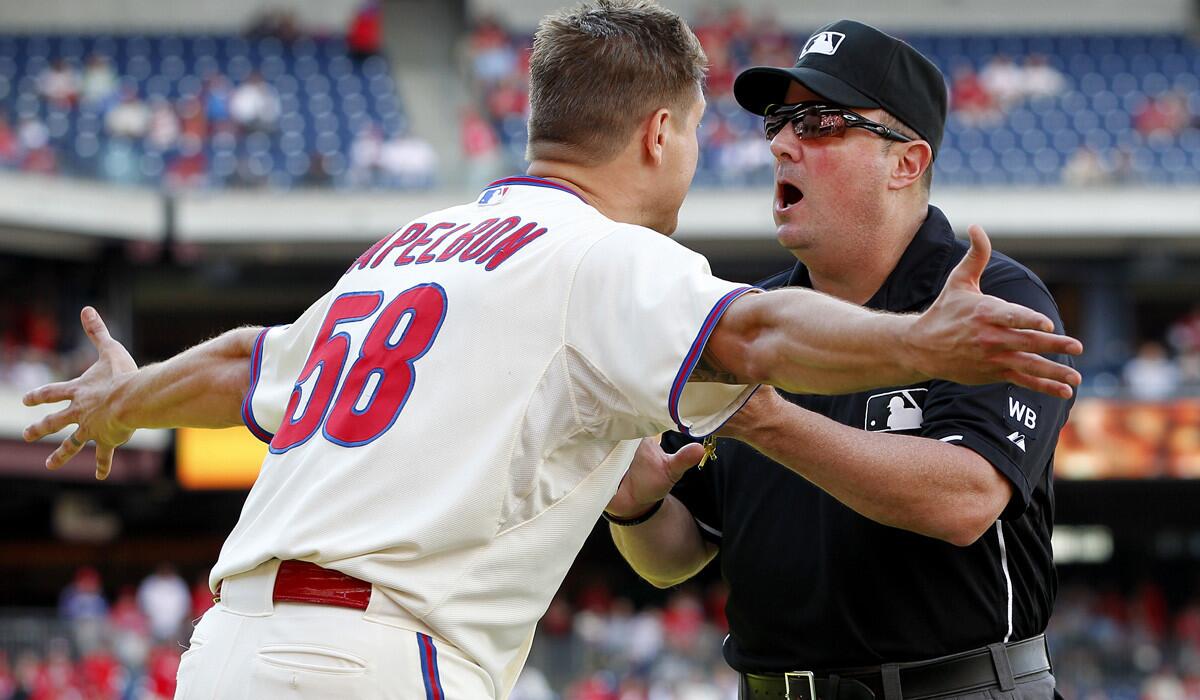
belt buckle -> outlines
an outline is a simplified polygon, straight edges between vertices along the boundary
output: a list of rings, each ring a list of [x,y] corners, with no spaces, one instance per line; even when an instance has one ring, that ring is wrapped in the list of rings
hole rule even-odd
[[[784,673],[785,689],[785,700],[805,700],[799,696],[793,697],[791,693],[791,685],[794,676],[796,683],[806,683],[808,688],[809,694],[807,700],[817,700],[815,689],[815,677],[813,672],[809,671],[794,671]]]

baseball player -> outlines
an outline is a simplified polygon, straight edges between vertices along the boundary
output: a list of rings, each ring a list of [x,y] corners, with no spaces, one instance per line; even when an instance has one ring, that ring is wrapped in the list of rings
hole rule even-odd
[[[695,167],[705,57],[695,37],[678,16],[647,1],[593,3],[542,21],[531,60],[530,175],[496,181],[472,202],[419,217],[365,251],[327,294],[285,327],[234,330],[164,362],[139,369],[90,307],[81,318],[101,357],[81,378],[32,391],[25,403],[71,400],[68,407],[25,429],[28,440],[78,425],[46,463],[57,469],[94,439],[98,478],[107,475],[113,451],[140,426],[226,426],[244,423],[270,446],[257,480],[210,576],[218,602],[200,621],[180,665],[177,698],[507,698],[522,666],[537,622],[632,459],[639,438],[672,428],[700,436],[712,433],[763,381],[797,391],[824,392],[909,382],[936,375],[974,384],[1008,378],[1047,392],[1069,394],[1078,374],[1036,353],[1081,351],[1078,341],[1056,335],[1042,314],[978,294],[976,280],[989,251],[982,232],[940,299],[922,316],[881,315],[807,291],[760,292],[710,276],[706,260],[668,239]]]

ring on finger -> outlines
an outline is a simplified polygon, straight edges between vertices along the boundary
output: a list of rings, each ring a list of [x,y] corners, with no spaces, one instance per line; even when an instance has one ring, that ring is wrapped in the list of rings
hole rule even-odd
[[[69,438],[69,440],[73,446],[79,448],[83,447],[85,443],[79,439],[76,435],[72,434]]]

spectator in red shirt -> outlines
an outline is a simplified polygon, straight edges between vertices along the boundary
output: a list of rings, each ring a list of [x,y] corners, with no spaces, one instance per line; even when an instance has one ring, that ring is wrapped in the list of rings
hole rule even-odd
[[[94,700],[118,700],[126,681],[126,674],[121,665],[105,645],[82,657],[78,667],[78,680],[85,697]]]
[[[179,666],[180,652],[168,644],[163,644],[152,648],[146,664],[146,671],[145,688],[148,700],[168,700],[174,697],[176,686],[176,678]]]
[[[17,165],[20,160],[20,146],[16,135],[5,111],[0,110],[0,166]]]
[[[382,20],[380,6],[376,0],[369,0],[356,13],[351,22],[347,34],[347,44],[351,54],[355,58],[361,60],[380,53],[382,46]]]
[[[992,96],[985,88],[977,73],[966,63],[955,68],[952,74],[952,86],[950,92],[952,109],[965,123],[976,126],[995,123],[1000,115]]]
[[[1170,93],[1154,98],[1148,98],[1134,115],[1134,125],[1136,130],[1144,136],[1151,137],[1173,136],[1178,134],[1188,125],[1189,117],[1186,100],[1176,93]]]

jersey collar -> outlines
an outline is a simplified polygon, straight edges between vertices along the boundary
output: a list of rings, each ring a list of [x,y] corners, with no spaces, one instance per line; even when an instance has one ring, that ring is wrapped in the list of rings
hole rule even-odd
[[[552,181],[542,178],[530,176],[512,176],[495,181],[485,187],[484,190],[497,187],[518,185],[523,186],[541,187],[558,190],[569,194],[587,203],[580,194],[569,188]]]

